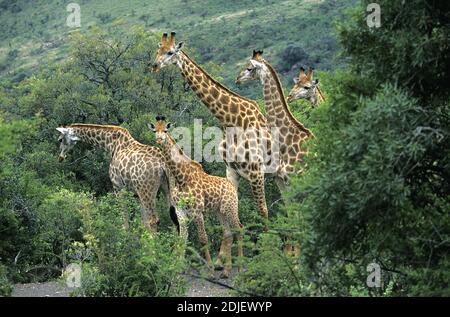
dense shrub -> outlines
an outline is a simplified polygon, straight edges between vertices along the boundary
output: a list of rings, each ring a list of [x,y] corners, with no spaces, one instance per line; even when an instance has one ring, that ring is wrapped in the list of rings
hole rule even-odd
[[[289,256],[283,252],[283,243],[279,236],[275,234],[264,234],[259,237],[258,241],[253,250],[256,254],[255,256],[246,258],[244,262],[244,270],[238,274],[236,278],[233,282],[233,285],[236,289],[236,295],[265,296],[307,296],[311,294],[311,283],[305,282],[301,279],[301,275],[299,269],[298,259]]]
[[[84,221],[83,232],[86,242],[80,249],[85,253],[86,247],[92,250],[92,258],[82,266],[82,287],[79,294],[87,296],[179,296],[184,294],[184,278],[180,275],[184,266],[184,261],[180,251],[179,241],[176,233],[159,233],[151,236],[144,228],[140,221],[139,208],[138,202],[129,195],[124,195],[119,199],[110,194],[100,200],[97,210],[87,210],[83,215]],[[130,229],[126,231],[123,227],[123,216],[124,208],[136,215],[132,219]]]
[[[8,278],[6,265],[5,266],[0,263],[0,297],[3,296],[7,296],[11,295],[12,289],[12,285]]]
[[[312,67],[314,65],[310,65],[309,56],[302,47],[294,45],[290,45],[285,48],[280,57],[281,60],[279,70],[283,72],[290,71],[294,65],[299,64],[303,66],[307,65]]]

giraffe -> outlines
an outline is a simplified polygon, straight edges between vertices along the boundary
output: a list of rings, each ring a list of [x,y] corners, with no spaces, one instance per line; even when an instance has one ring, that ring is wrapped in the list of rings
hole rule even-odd
[[[278,129],[279,133],[278,140],[280,144],[280,148],[281,159],[286,181],[283,183],[278,182],[279,190],[284,190],[290,176],[295,170],[295,164],[302,161],[302,158],[308,153],[302,147],[304,142],[310,138],[314,138],[313,133],[297,120],[295,118],[290,111],[286,101],[281,83],[277,74],[273,67],[262,57],[263,52],[254,50],[252,57],[246,66],[239,74],[236,80],[236,85],[251,80],[259,80],[263,87],[264,100],[267,113],[266,115],[269,125]]]
[[[142,144],[135,140],[131,135],[127,129],[118,126],[108,125],[80,124],[76,123],[70,125],[56,128],[62,134],[59,136],[60,148],[59,161],[63,161],[66,157],[69,151],[79,142],[84,142],[101,147],[109,152],[112,157],[109,168],[109,176],[116,194],[126,186],[138,195],[141,206],[141,214],[143,222],[147,229],[151,232],[155,232],[159,219],[155,211],[155,203],[158,190],[162,189],[166,197],[169,206],[172,206],[172,199],[170,193],[169,175],[167,173],[162,153],[158,148]],[[128,215],[124,211],[124,226],[128,229]],[[172,212],[171,217],[176,224],[176,220]]]
[[[175,32],[172,32],[169,39],[167,33],[163,33],[152,69],[155,73],[168,65],[174,64],[180,69],[181,73],[191,88],[215,117],[219,120],[224,129],[235,127],[240,128],[244,131],[250,130],[259,135],[256,139],[251,137],[247,138],[237,146],[230,140],[229,135],[221,142],[219,149],[227,167],[227,176],[237,188],[239,182],[239,178],[242,177],[250,182],[252,192],[257,203],[258,209],[265,223],[265,230],[267,230],[268,211],[265,198],[264,182],[266,169],[261,162],[261,155],[256,155],[257,159],[249,159],[254,156],[255,151],[263,155],[271,156],[271,142],[272,137],[266,119],[260,110],[258,104],[254,101],[241,96],[233,92],[214,79],[198,65],[182,50],[183,42],[175,44]],[[245,159],[229,161],[229,152]],[[266,149],[259,152],[261,145],[267,145]]]
[[[314,107],[326,100],[320,88],[318,79],[313,80],[313,70],[311,67],[306,74],[305,69],[301,66],[300,71],[298,78],[294,78],[294,86],[289,93],[287,101],[291,102],[298,99],[306,99],[310,101]]]
[[[267,120],[272,127],[278,128],[279,134],[280,150],[282,165],[285,169],[286,177],[286,182],[281,182],[278,180],[277,184],[281,192],[285,190],[289,181],[289,176],[293,174],[297,163],[301,162],[307,151],[302,149],[304,143],[307,140],[314,137],[313,133],[297,120],[295,118],[290,111],[286,101],[281,83],[277,74],[273,67],[262,57],[263,51],[258,51],[254,50],[253,55],[245,67],[239,74],[236,80],[236,85],[251,80],[259,80],[263,87],[264,100],[267,113]],[[285,247],[285,252],[290,255],[299,256],[300,248],[290,242],[291,238],[289,236]]]
[[[231,250],[234,234],[238,241],[238,256],[243,257],[241,232],[242,226],[239,219],[237,190],[231,181],[226,178],[206,174],[199,163],[188,158],[168,132],[171,124],[165,121],[165,117],[157,115],[155,124],[151,123],[147,126],[156,134],[156,142],[162,146],[162,152],[171,176],[175,181],[175,186],[172,191],[176,208],[176,212],[180,226],[180,235],[187,240],[187,219],[192,219],[196,226],[201,244],[202,243],[208,267],[212,270],[212,262],[208,246],[208,238],[205,228],[203,215],[206,210],[213,211],[220,221],[224,231],[218,258],[216,262],[216,267],[223,267],[222,278],[228,278],[232,267]],[[225,258],[225,266],[222,265],[222,258]]]

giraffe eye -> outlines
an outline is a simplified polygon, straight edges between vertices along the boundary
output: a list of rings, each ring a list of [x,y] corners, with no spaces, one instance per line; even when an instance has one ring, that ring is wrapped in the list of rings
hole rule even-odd
[[[251,72],[252,70],[252,68],[247,68],[247,71]]]
[[[57,140],[61,143],[63,140],[64,139],[59,139]]]
[[[170,51],[166,54],[170,56],[174,54],[174,52]]]
[[[305,86],[304,89],[308,90],[312,87],[307,86]]]

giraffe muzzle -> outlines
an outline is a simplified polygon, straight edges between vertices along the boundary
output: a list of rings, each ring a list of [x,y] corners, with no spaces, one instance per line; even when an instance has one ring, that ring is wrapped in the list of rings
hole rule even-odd
[[[158,72],[159,70],[159,65],[156,63],[155,62],[152,66],[151,70],[153,71],[151,72]]]

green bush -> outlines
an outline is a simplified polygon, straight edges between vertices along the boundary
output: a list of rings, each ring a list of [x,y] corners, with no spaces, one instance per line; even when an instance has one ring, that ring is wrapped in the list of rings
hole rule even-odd
[[[49,195],[42,203],[39,208],[38,221],[38,229],[39,233],[33,242],[36,243],[36,248],[41,254],[41,262],[50,265],[54,265],[58,268],[64,268],[70,263],[68,257],[68,251],[71,244],[75,241],[82,241],[82,235],[81,231],[82,225],[81,214],[93,208],[92,198],[88,194],[72,192],[66,189],[62,189]]]
[[[122,195],[120,199],[109,194],[100,200],[97,210],[88,210],[83,216],[84,220],[83,231],[85,240],[93,255],[91,259],[82,265],[82,286],[78,293],[85,296],[180,296],[184,294],[184,279],[180,274],[184,267],[184,261],[180,252],[180,242],[176,233],[159,233],[151,236],[145,229],[140,220],[140,208],[138,202],[129,195]],[[136,216],[131,219],[129,231],[123,228],[123,219],[122,214],[125,208]]]
[[[7,268],[3,265],[0,262],[0,297],[3,296],[10,296],[12,292],[13,287],[8,278],[7,273]]]
[[[302,278],[299,266],[298,259],[286,255],[283,251],[283,244],[281,239],[277,235],[271,234],[261,234],[254,250],[257,254],[252,257],[247,257],[244,262],[244,270],[238,274],[233,282],[233,286],[237,289],[236,295],[267,296],[306,296],[311,295],[311,283],[305,282]]]

